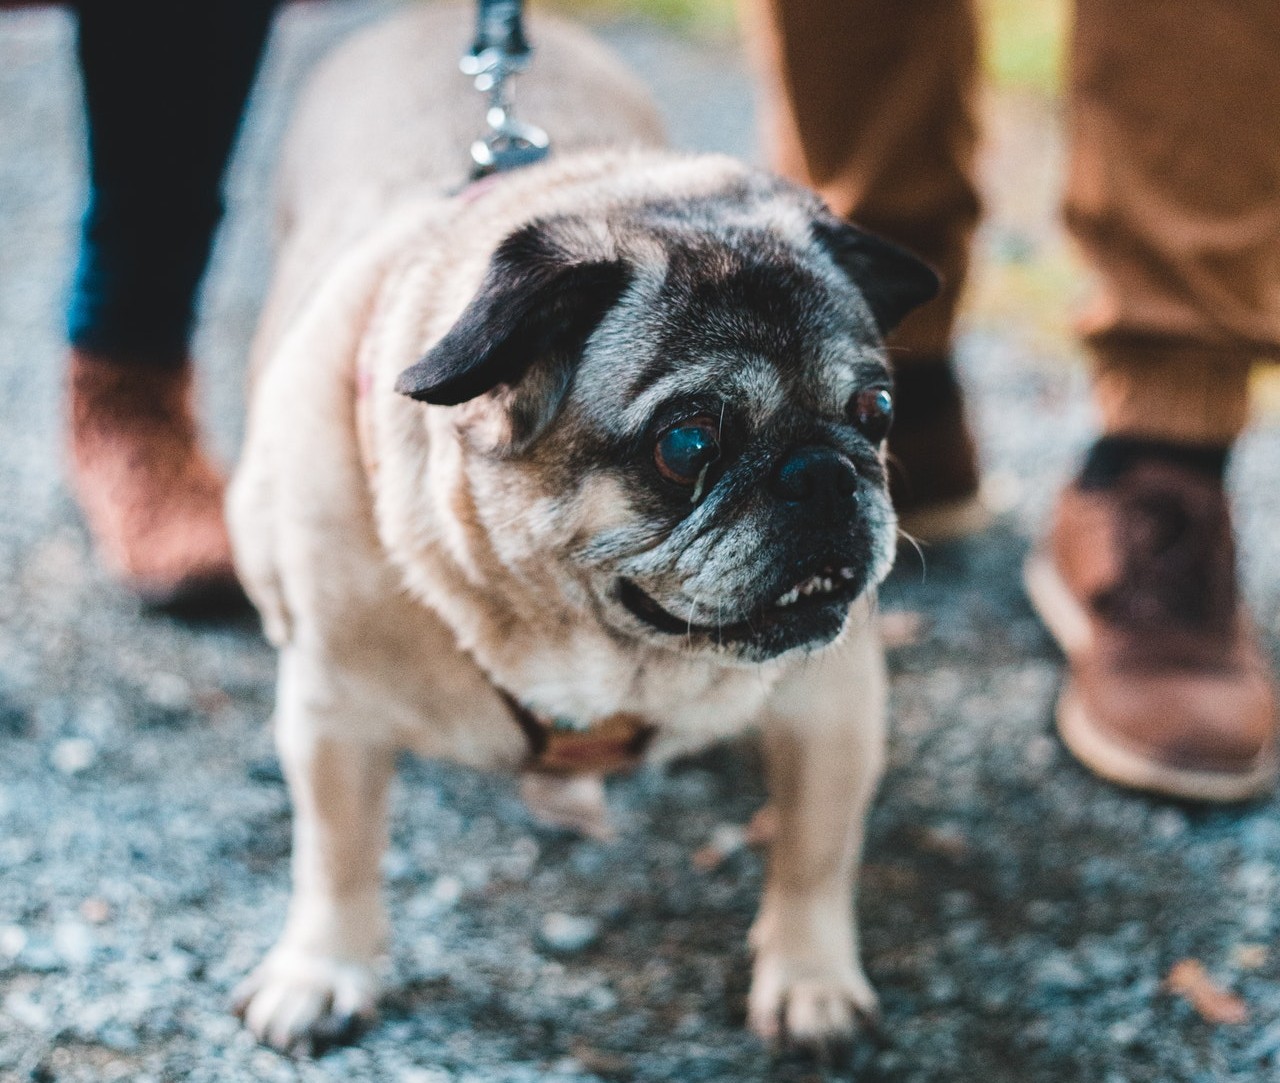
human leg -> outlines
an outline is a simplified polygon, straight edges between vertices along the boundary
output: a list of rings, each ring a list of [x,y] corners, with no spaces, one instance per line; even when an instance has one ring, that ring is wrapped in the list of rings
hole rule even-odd
[[[68,312],[69,338],[74,348],[121,362],[176,366],[185,360],[198,289],[223,207],[222,177],[266,36],[274,4],[265,0],[222,0],[215,4],[175,4],[161,0],[85,0],[79,7],[78,50],[84,82],[89,144],[90,196],[82,224],[80,257]]]
[[[970,243],[980,210],[974,182],[977,58],[975,15],[970,0],[937,0],[908,4],[878,0],[744,0],[748,42],[754,46],[764,88],[765,127],[772,160],[780,172],[819,191],[836,212],[915,251],[938,269],[944,281],[941,296],[908,317],[889,341],[899,378],[896,426],[890,438],[895,502],[909,531],[937,536],[958,532],[975,521],[972,504],[978,481],[975,451],[963,418],[960,388],[949,360],[956,311],[966,278]]]
[[[169,604],[223,600],[237,590],[222,513],[223,476],[201,449],[195,422],[187,348],[197,292],[222,209],[221,178],[267,31],[273,4],[265,0],[239,0],[207,5],[170,4],[157,0],[85,0],[81,5],[78,45],[85,86],[91,183],[68,314],[70,450],[72,481],[100,553],[116,573],[152,603]]]

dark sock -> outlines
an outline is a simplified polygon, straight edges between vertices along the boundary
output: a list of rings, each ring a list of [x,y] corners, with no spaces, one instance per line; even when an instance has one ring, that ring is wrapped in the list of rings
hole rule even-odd
[[[895,413],[899,418],[930,419],[959,406],[962,400],[962,392],[949,356],[908,361],[894,369],[895,396]]]
[[[1085,489],[1104,489],[1110,487],[1127,471],[1142,461],[1161,461],[1199,472],[1221,481],[1224,476],[1230,451],[1230,446],[1216,447],[1137,437],[1114,435],[1099,438],[1087,452],[1078,482]]]

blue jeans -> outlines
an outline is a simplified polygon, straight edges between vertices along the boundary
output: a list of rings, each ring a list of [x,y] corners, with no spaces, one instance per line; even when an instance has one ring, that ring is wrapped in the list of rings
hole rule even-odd
[[[185,359],[197,294],[223,208],[222,178],[272,18],[276,0],[80,0],[78,45],[87,109],[90,189],[68,312],[68,336],[73,346],[125,363],[177,365]]]

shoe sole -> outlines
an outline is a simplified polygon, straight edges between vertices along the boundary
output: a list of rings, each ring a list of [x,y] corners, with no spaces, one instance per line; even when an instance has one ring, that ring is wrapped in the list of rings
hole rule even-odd
[[[1262,795],[1271,789],[1277,776],[1278,760],[1274,749],[1265,749],[1246,772],[1199,771],[1168,766],[1148,759],[1110,738],[1085,708],[1068,680],[1058,699],[1055,712],[1056,730],[1070,752],[1096,775],[1121,786],[1175,798],[1208,803],[1235,803]],[[1033,553],[1024,566],[1024,582],[1034,609],[1068,658],[1088,649],[1092,640],[1088,618],[1046,556]]]
[[[199,621],[228,619],[252,612],[252,605],[237,579],[216,575],[206,577],[191,578],[176,584],[158,584],[151,581],[123,578],[123,585],[138,598],[144,608],[179,618]]]

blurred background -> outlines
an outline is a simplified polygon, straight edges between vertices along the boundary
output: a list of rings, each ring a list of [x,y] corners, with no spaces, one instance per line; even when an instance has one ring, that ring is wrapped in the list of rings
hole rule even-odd
[[[1057,360],[1083,360],[1071,331],[1071,315],[1087,291],[1082,264],[1074,258],[1056,219],[1062,158],[1059,125],[1060,92],[1067,57],[1072,4],[1067,0],[976,0],[985,32],[984,63],[987,82],[988,150],[984,181],[989,223],[982,240],[986,258],[976,261],[969,301],[969,320],[978,324],[1012,326],[1041,353]],[[722,48],[735,41],[735,0],[552,0],[559,9],[596,19],[648,19],[681,35]],[[1268,416],[1280,415],[1280,374],[1260,368],[1255,375],[1257,407]]]
[[[971,321],[1012,325],[1035,345],[1036,352],[1060,359],[1079,356],[1070,332],[1071,311],[1084,292],[1080,266],[1074,262],[1056,219],[1061,162],[1058,104],[1069,29],[1069,0],[978,0],[985,32],[985,67],[987,79],[987,152],[983,178],[989,223],[980,242],[988,258],[977,260],[970,300]],[[732,48],[736,37],[734,0],[555,0],[558,8],[595,18],[633,20],[645,17],[681,36],[717,49]]]

